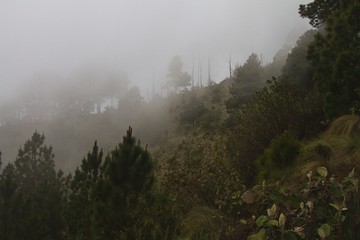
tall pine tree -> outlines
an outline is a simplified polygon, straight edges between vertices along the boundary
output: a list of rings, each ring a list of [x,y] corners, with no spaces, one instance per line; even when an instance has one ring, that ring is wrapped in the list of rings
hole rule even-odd
[[[44,144],[45,136],[35,132],[32,136],[19,151],[14,164],[8,164],[1,176],[1,191],[2,219],[5,223],[1,229],[3,239],[27,239],[31,240],[48,239],[64,239],[64,231],[63,207],[64,201],[63,195],[62,172],[56,173],[54,166],[52,147],[48,147]]]
[[[99,147],[97,146],[97,142],[95,142],[93,148],[82,161],[81,167],[76,169],[70,185],[71,193],[69,197],[69,202],[66,217],[67,217],[69,236],[73,239],[97,239],[97,220],[95,217],[95,209],[97,198],[95,191],[96,184],[103,175],[103,171],[102,167],[103,163],[103,153],[101,149],[99,152]]]
[[[119,145],[106,157],[105,161],[102,160],[103,152],[99,151],[96,141],[93,149],[82,162],[81,167],[75,171],[75,174],[71,181],[71,193],[69,199],[69,205],[67,217],[68,223],[69,235],[71,239],[136,239],[135,235],[134,225],[142,214],[147,201],[147,197],[152,187],[153,181],[153,165],[148,152],[140,146],[140,142],[136,138],[132,136],[132,128],[129,127],[127,134]]]
[[[98,212],[102,224],[102,235],[103,239],[115,239],[121,236],[131,239],[132,229],[134,224],[141,213],[143,204],[146,200],[146,196],[150,191],[154,180],[153,173],[153,165],[148,151],[140,146],[140,142],[132,134],[132,129],[130,126],[125,137],[123,137],[123,142],[118,145],[107,157],[105,163],[106,172],[104,180],[98,186],[97,193],[99,197]]]
[[[335,117],[341,114],[346,114],[351,112],[354,107],[359,104],[360,78],[360,3],[356,0],[334,0],[330,1],[324,0],[315,0],[307,5],[301,5],[299,11],[302,17],[309,18],[312,25],[321,29],[316,37],[314,42],[310,45],[308,53],[309,58],[314,69],[314,79],[317,83],[320,91],[324,97],[325,103],[325,110],[329,118]]]

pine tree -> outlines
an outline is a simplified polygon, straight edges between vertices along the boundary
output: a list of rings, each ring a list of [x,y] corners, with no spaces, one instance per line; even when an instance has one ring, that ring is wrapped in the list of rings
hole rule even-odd
[[[176,94],[178,89],[179,88],[184,88],[191,85],[191,80],[192,78],[190,74],[186,72],[183,72],[183,64],[180,57],[179,56],[175,56],[171,61],[168,67],[168,72],[167,77],[169,81],[168,82],[169,86],[173,87],[175,92]]]
[[[360,76],[360,40],[359,36],[360,26],[360,3],[356,0],[334,0],[330,1],[322,0],[315,0],[308,4],[300,6],[300,16],[309,18],[312,25],[321,28],[314,41],[309,47],[308,56],[314,69],[314,80],[316,81],[320,91],[324,97],[325,103],[325,110],[329,118],[335,117],[341,114],[351,113],[351,109],[359,103],[359,96],[360,84],[359,80]]]
[[[227,107],[230,109],[236,109],[240,108],[242,104],[246,103],[252,98],[248,96],[250,96],[258,90],[259,90],[262,85],[261,82],[261,76],[263,69],[260,61],[257,55],[253,53],[248,58],[245,64],[236,68],[233,73],[233,82],[230,89],[231,98],[227,101]]]
[[[286,63],[282,69],[282,73],[281,80],[288,80],[293,81],[297,83],[301,86],[306,88],[306,89],[310,90],[314,89],[315,85],[313,79],[313,69],[310,62],[307,58],[307,54],[309,45],[314,41],[314,37],[317,32],[316,30],[308,30],[297,40],[297,44],[291,51],[287,56]]]
[[[129,237],[132,228],[139,214],[141,214],[142,204],[145,200],[147,195],[151,189],[153,182],[153,165],[148,152],[140,146],[140,142],[136,138],[132,136],[132,127],[128,128],[127,135],[123,137],[123,142],[118,145],[105,160],[105,166],[106,170],[104,179],[97,185],[97,192],[99,199],[97,211],[99,220],[102,224],[101,239],[115,239],[125,235]]]
[[[38,239],[63,239],[64,235],[63,206],[64,200],[63,196],[62,173],[57,174],[54,168],[54,155],[52,152],[52,146],[48,147],[44,144],[45,136],[35,132],[30,140],[26,141],[24,147],[20,149],[14,164],[10,164],[6,167],[2,176],[2,190],[4,204],[6,201],[8,212],[7,217],[11,216],[16,221],[11,222],[11,231],[6,230],[11,239]]]
[[[16,203],[15,191],[17,187],[15,180],[15,170],[13,164],[8,164],[5,168],[0,176],[0,233],[1,239],[6,240],[10,240],[14,239],[15,230],[16,222]]]
[[[233,72],[232,83],[230,89],[230,98],[226,100],[226,106],[228,111],[230,115],[227,123],[230,127],[236,125],[242,108],[252,100],[254,93],[261,89],[261,88],[265,83],[262,82],[261,76],[264,69],[261,65],[261,61],[257,55],[258,54],[252,53],[248,58],[246,62],[241,66],[236,67]]]
[[[95,142],[93,148],[82,161],[81,167],[76,169],[70,185],[71,193],[69,197],[69,206],[67,210],[68,231],[71,238],[78,239],[96,239],[97,234],[96,229],[97,223],[95,217],[95,208],[97,197],[95,194],[95,188],[97,183],[103,174],[102,163],[103,153],[101,148],[100,152],[96,141]]]

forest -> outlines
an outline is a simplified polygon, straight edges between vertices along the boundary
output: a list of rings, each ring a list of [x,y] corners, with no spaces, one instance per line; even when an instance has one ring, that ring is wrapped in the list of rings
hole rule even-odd
[[[137,86],[129,86],[125,73],[115,72],[104,75],[95,71],[74,76],[71,81],[59,81],[57,85],[38,80],[37,85],[44,85],[42,89],[27,87],[20,100],[0,108],[0,240],[28,240],[177,239],[246,239],[250,240],[281,239],[287,240],[306,239],[360,239],[360,197],[359,192],[360,150],[360,4],[357,0],[315,0],[299,6],[299,17],[307,19],[312,27],[299,37],[294,47],[285,46],[277,52],[270,63],[264,64],[258,54],[252,53],[243,64],[230,67],[229,76],[217,84],[209,77],[201,82],[184,69],[181,57],[175,55],[168,65],[167,74],[168,81],[160,93],[152,91],[146,101]]]

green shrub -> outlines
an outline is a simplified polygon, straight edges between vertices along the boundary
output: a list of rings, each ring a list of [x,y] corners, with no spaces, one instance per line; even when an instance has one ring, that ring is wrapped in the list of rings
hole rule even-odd
[[[300,144],[293,136],[288,133],[279,136],[272,140],[271,145],[265,150],[264,155],[257,159],[257,164],[259,169],[258,180],[271,179],[276,178],[278,172],[286,167],[291,166],[294,161],[300,150]]]
[[[297,139],[306,139],[314,136],[320,132],[324,126],[321,122],[323,120],[322,101],[319,95],[316,91],[310,91],[306,90],[294,82],[283,80],[281,81],[274,79],[268,82],[267,86],[255,94],[253,101],[245,107],[241,109],[241,113],[235,117],[236,126],[231,130],[228,145],[228,152],[234,165],[245,177],[246,185],[253,185],[257,177],[255,160],[259,158],[267,147],[271,144],[272,140],[288,131],[294,134]]]
[[[360,238],[360,233],[358,230],[360,226],[359,211],[359,182],[354,169],[345,178],[336,178],[333,174],[329,174],[328,170],[324,167],[318,167],[316,173],[310,172],[307,174],[308,182],[301,182],[291,189],[285,189],[274,184],[258,186],[253,187],[250,191],[257,196],[255,204],[259,206],[260,211],[253,213],[253,217],[241,220],[242,223],[252,227],[252,232],[247,239],[343,239],[347,240]],[[276,201],[271,195],[282,195],[281,201]]]

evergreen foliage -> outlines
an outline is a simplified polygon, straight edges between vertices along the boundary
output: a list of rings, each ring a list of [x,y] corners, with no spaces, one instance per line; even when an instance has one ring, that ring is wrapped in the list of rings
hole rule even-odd
[[[332,13],[337,9],[339,8],[340,2],[344,2],[345,1],[331,0],[314,0],[314,1],[305,5],[300,5],[299,10],[300,15],[303,17],[308,17],[310,20],[310,24],[314,27],[319,27],[325,24],[329,18]]]
[[[205,114],[207,109],[205,108],[204,103],[196,94],[197,93],[193,93],[190,97],[189,102],[184,106],[184,110],[180,115],[179,123],[185,125],[189,125],[193,127],[199,125],[202,118]]]
[[[24,145],[24,147],[19,149],[18,155],[14,163],[9,163],[2,174],[1,182],[3,199],[2,204],[2,208],[4,212],[4,226],[1,236],[6,236],[6,239],[63,239],[65,227],[63,216],[64,205],[65,203],[63,194],[62,173],[55,173],[52,148],[44,145],[45,136],[35,132],[32,136]]]
[[[284,66],[282,72],[281,79],[285,79],[289,81],[293,81],[299,84],[300,86],[310,90],[315,88],[315,84],[313,80],[313,69],[310,62],[307,58],[307,54],[309,45],[313,42],[316,32],[315,30],[309,30],[303,34],[297,41],[297,45],[292,49],[287,58]]]
[[[147,201],[148,194],[153,184],[153,165],[150,159],[149,153],[141,147],[139,142],[132,135],[132,129],[130,126],[127,134],[119,145],[106,157],[105,161],[102,160],[103,154],[95,142],[93,149],[82,162],[81,169],[77,169],[71,183],[71,191],[68,214],[69,220],[69,234],[76,239],[117,239],[123,237],[130,239],[135,233],[134,226],[141,216]]]
[[[183,72],[183,64],[181,60],[180,56],[175,56],[171,61],[168,67],[168,72],[167,76],[169,80],[168,85],[169,83],[169,86],[173,87],[175,91],[176,94],[178,89],[179,88],[184,88],[191,85],[191,77],[189,73],[185,72]]]
[[[360,77],[360,50],[360,40],[359,36],[360,26],[360,3],[355,0],[328,1],[316,0],[308,4],[300,6],[300,16],[309,18],[312,25],[317,27],[324,25],[325,31],[320,31],[311,45],[308,52],[308,56],[314,69],[314,78],[325,100],[325,110],[328,117],[331,118],[344,114],[350,113],[358,105],[359,99],[358,91],[360,84],[358,80]]]
[[[16,223],[16,215],[14,214],[16,210],[16,205],[15,207],[16,202],[15,191],[17,187],[15,176],[14,164],[8,164],[3,171],[0,180],[0,232],[3,239],[6,240],[15,239],[15,228],[14,223]]]
[[[300,151],[300,145],[298,141],[292,136],[286,132],[285,133],[273,139],[269,147],[265,149],[264,154],[257,159],[258,173],[259,171],[258,177],[258,181],[261,182],[264,180],[272,180],[279,179],[279,171],[283,171],[285,169],[290,167],[293,163],[296,157]]]
[[[99,93],[95,97],[92,86],[77,89],[65,96],[69,98],[58,104],[60,108],[71,115],[62,115],[62,110],[49,124],[49,129],[55,129],[53,140],[66,139],[60,146],[73,151],[75,147],[91,145],[79,133],[100,138],[107,134],[117,137],[125,122],[131,122],[141,127],[157,145],[150,148],[160,165],[156,169],[147,147],[143,148],[130,127],[120,143],[105,156],[96,141],[74,172],[65,177],[61,171],[56,172],[52,147],[45,146],[45,137],[36,131],[19,151],[15,161],[3,165],[0,152],[0,234],[3,240],[44,239],[104,240],[109,239],[328,239],[359,239],[359,173],[360,164],[359,115],[340,116],[322,135],[318,135],[325,128],[324,114],[330,119],[340,114],[360,111],[359,60],[359,2],[354,0],[315,0],[299,8],[301,16],[309,18],[311,24],[320,29],[306,31],[284,61],[289,49],[285,47],[277,53],[273,62],[264,67],[256,54],[251,54],[245,64],[236,68],[231,79],[202,88],[188,89],[191,78],[184,70],[180,57],[173,57],[168,69],[168,83],[176,93],[164,98],[154,95],[149,103],[144,101],[137,87],[130,88],[120,99],[117,109],[110,107],[104,112],[99,109],[104,96],[113,97],[120,92],[121,79],[109,78],[105,86],[97,86]],[[22,126],[20,122],[9,122],[0,132],[8,138],[20,138],[34,122]],[[43,103],[26,109],[34,112],[26,117],[43,116],[35,113],[43,107]],[[155,117],[150,114],[155,105],[160,109]],[[265,80],[271,75],[277,75],[264,86]],[[97,106],[97,114],[90,114]],[[257,181],[263,184],[254,186]]]
[[[68,208],[66,214],[68,225],[68,235],[75,239],[97,239],[97,232],[98,220],[96,214],[96,204],[98,197],[96,191],[96,185],[100,179],[104,177],[103,162],[102,160],[103,156],[103,152],[98,147],[95,141],[92,151],[87,154],[87,157],[82,160],[81,169],[77,168],[69,186],[71,190],[69,198]]]
[[[248,58],[245,64],[236,68],[233,73],[233,77],[232,82],[233,80],[230,90],[231,97],[226,103],[228,109],[236,111],[238,109],[244,104],[248,103],[251,99],[252,94],[259,90],[262,86],[261,76],[263,69],[260,61],[257,55],[253,53]]]
[[[232,155],[233,163],[240,172],[246,173],[246,182],[249,184],[254,183],[256,172],[255,160],[261,156],[266,147],[268,147],[273,139],[287,131],[292,132],[296,138],[303,139],[313,136],[319,132],[323,127],[321,123],[323,117],[321,100],[318,94],[306,90],[295,83],[290,81],[280,81],[273,79],[272,81],[268,81],[268,85],[255,94],[253,102],[244,108],[238,118],[238,122],[232,131],[228,146],[228,150]]]

